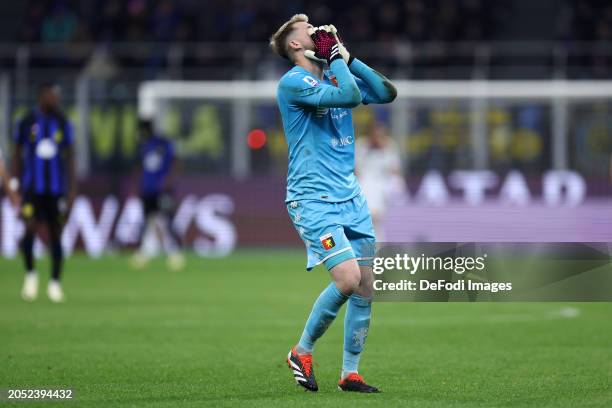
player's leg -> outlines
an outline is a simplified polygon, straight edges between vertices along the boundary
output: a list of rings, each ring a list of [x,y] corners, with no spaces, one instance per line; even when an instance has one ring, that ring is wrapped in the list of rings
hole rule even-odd
[[[33,220],[29,220],[29,221],[25,223],[25,232],[21,242],[21,247],[23,255],[26,274],[35,274],[35,263],[33,251],[35,235],[36,227],[37,223]]]
[[[333,280],[319,295],[313,306],[298,343],[290,352],[288,356],[288,363],[293,372],[295,380],[306,389],[314,391],[318,389],[312,368],[312,354],[315,343],[325,332],[337,315],[339,310],[359,283],[359,270],[350,245],[340,225],[332,223],[337,216],[335,204],[307,201],[289,203],[288,211],[300,236],[306,244],[308,257],[307,269],[311,269],[322,262],[330,272]]]
[[[168,257],[167,260],[167,266],[170,270],[177,271],[183,269],[185,265],[185,261],[181,251],[181,240],[172,225],[172,218],[174,206],[174,200],[171,194],[165,193],[160,196],[160,210],[158,220],[162,243],[164,250]]]
[[[342,259],[338,259],[338,264],[331,266],[330,273],[332,277],[332,281],[320,294],[314,304],[298,343],[290,352],[288,356],[288,362],[296,380],[299,384],[312,391],[318,390],[312,367],[312,354],[315,343],[326,331],[337,316],[339,310],[359,284],[359,268],[354,258],[344,260],[345,254]]]
[[[308,258],[307,268],[311,270],[315,265],[323,263],[330,273],[332,281],[321,293],[315,302],[296,348],[299,353],[312,353],[315,343],[325,332],[337,315],[340,308],[359,286],[360,278],[360,271],[350,243],[344,233],[342,226],[333,223],[333,219],[338,217],[337,211],[338,205],[331,203],[307,202],[301,204],[301,210],[292,216],[300,234],[307,244]],[[294,212],[290,209],[290,215]]]
[[[24,283],[22,289],[22,297],[24,300],[31,301],[35,300],[38,294],[38,275],[35,269],[34,251],[33,251],[35,235],[37,224],[35,216],[35,204],[31,197],[25,197],[21,207],[21,217],[24,223],[25,231],[24,235],[21,240],[20,245],[24,262],[25,272]]]
[[[355,259],[353,258],[341,262],[330,269],[332,281],[321,293],[315,302],[297,346],[298,353],[312,353],[315,343],[324,333],[336,317],[339,310],[352,294],[359,287],[360,275],[359,268]]]
[[[138,269],[145,267],[152,255],[152,252],[150,248],[151,237],[157,234],[155,223],[155,216],[158,210],[157,198],[154,196],[141,196],[141,200],[143,208],[143,222],[140,233],[140,242],[139,247],[135,254],[131,257],[130,262],[131,266]]]
[[[372,267],[368,265],[360,265],[361,280],[358,288],[350,297],[347,303],[347,309],[345,317],[343,357],[341,380],[339,384],[339,388],[344,391],[353,391],[370,393],[379,391],[376,387],[368,385],[358,373],[359,363],[362,352],[368,335],[371,317],[372,301],[372,290],[373,276]]]
[[[372,287],[373,278],[372,273],[372,268],[368,266],[359,266],[361,279],[358,287],[348,300],[347,312],[345,316],[345,327],[342,378],[346,377],[353,372],[358,372],[358,368],[360,356],[367,337],[371,317]]]
[[[180,250],[180,242],[176,233],[174,233],[169,216],[165,213],[160,213],[157,217],[157,224],[159,235],[164,251],[167,255],[167,267],[171,270],[178,271],[184,268],[185,261]]]
[[[51,267],[51,279],[48,284],[47,293],[50,300],[56,303],[64,302],[65,298],[60,282],[63,264],[63,251],[61,243],[61,235],[63,222],[59,207],[59,197],[48,196],[44,204],[45,208],[45,214],[46,222],[48,227],[49,243],[52,264]]]
[[[344,336],[343,361],[341,379],[338,385],[340,390],[371,393],[378,392],[377,388],[367,384],[358,373],[360,358],[368,335],[372,311],[373,279],[372,260],[375,253],[375,238],[371,219],[367,205],[362,197],[357,197],[351,202],[346,204],[346,215],[352,220],[347,223],[346,233],[349,238],[359,266],[359,285],[351,295],[347,303],[347,308],[344,325]]]

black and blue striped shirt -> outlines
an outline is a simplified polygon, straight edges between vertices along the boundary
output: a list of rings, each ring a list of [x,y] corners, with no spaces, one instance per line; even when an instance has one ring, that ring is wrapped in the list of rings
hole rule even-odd
[[[22,148],[22,171],[21,180],[22,192],[41,194],[63,195],[66,191],[67,175],[66,151],[73,143],[73,132],[71,124],[63,114],[57,113],[46,114],[37,108],[27,114],[17,125],[14,135],[14,142]]]

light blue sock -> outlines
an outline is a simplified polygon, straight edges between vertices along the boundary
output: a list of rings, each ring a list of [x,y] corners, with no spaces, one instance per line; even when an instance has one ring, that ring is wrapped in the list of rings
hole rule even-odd
[[[351,372],[358,372],[359,359],[368,334],[371,315],[371,300],[356,294],[354,294],[349,297],[345,319],[344,334],[344,345],[342,375],[343,378]]]
[[[323,290],[314,304],[313,308],[308,319],[297,347],[298,353],[312,353],[316,340],[321,337],[335,318],[341,306],[347,301],[348,297],[339,291],[333,282]]]

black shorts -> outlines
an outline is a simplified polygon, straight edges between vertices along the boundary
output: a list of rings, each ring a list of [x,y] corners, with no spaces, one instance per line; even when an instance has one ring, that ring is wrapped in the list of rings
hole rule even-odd
[[[145,218],[152,214],[160,212],[160,194],[149,194],[141,196]]]
[[[156,193],[143,195],[141,197],[145,218],[152,214],[159,213],[166,215],[170,215],[174,211],[174,207],[175,203],[172,193],[168,192],[164,192],[160,193]]]
[[[25,193],[21,206],[21,216],[26,222],[33,219],[49,223],[61,223],[65,220],[66,210],[66,205],[64,197],[58,195],[46,194],[35,194]]]

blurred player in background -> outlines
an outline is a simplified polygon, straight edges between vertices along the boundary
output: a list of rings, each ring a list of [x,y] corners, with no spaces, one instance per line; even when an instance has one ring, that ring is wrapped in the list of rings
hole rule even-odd
[[[21,243],[26,273],[22,293],[24,299],[30,301],[36,299],[38,292],[38,276],[35,268],[33,251],[35,234],[41,224],[46,224],[52,261],[51,279],[48,284],[47,294],[52,302],[64,302],[64,295],[60,282],[63,260],[61,241],[61,232],[70,208],[76,195],[76,188],[72,125],[60,109],[59,88],[51,84],[45,84],[39,88],[37,106],[25,115],[17,125],[14,137],[15,147],[13,161],[15,179],[11,182],[16,189],[18,184],[22,197],[21,216],[25,224],[25,234]]]
[[[307,249],[307,270],[321,263],[329,270],[333,281],[320,295],[314,305],[298,344],[289,351],[287,362],[297,383],[308,390],[318,391],[313,369],[312,356],[314,345],[333,321],[342,305],[348,302],[344,326],[344,350],[341,377],[337,387],[343,391],[378,392],[377,388],[367,384],[358,373],[359,359],[368,334],[371,312],[373,274],[372,265],[376,241],[369,210],[354,173],[355,149],[351,109],[362,103],[389,103],[396,98],[396,90],[388,79],[349,54],[337,35],[335,27],[330,25],[316,28],[309,24],[307,15],[300,14],[294,16],[273,35],[270,44],[276,53],[292,62],[295,66],[282,77],[278,85],[277,98],[289,151],[286,204],[289,214]],[[300,293],[299,284],[295,289],[296,295]],[[331,70],[323,70],[326,62]]]
[[[366,136],[356,140],[356,173],[362,190],[365,195],[372,218],[378,242],[384,242],[383,227],[382,223],[388,203],[393,195],[403,192],[405,188],[401,173],[401,158],[397,147],[392,138],[388,136],[387,126],[379,122],[373,122]]]
[[[5,164],[3,154],[0,148],[0,185],[4,190],[13,206],[18,207],[19,201],[18,187],[18,183],[16,179],[12,179],[9,173]]]
[[[181,247],[180,239],[172,226],[171,218],[174,207],[172,189],[177,163],[172,142],[168,139],[155,133],[153,124],[151,120],[140,120],[139,125],[139,133],[141,142],[139,153],[139,168],[140,194],[144,212],[144,221],[140,247],[138,251],[131,260],[133,267],[142,268],[156,252],[153,240],[156,236],[158,245],[161,244],[168,257],[167,262],[168,268],[172,270],[179,270],[184,267],[185,261],[180,251]]]

